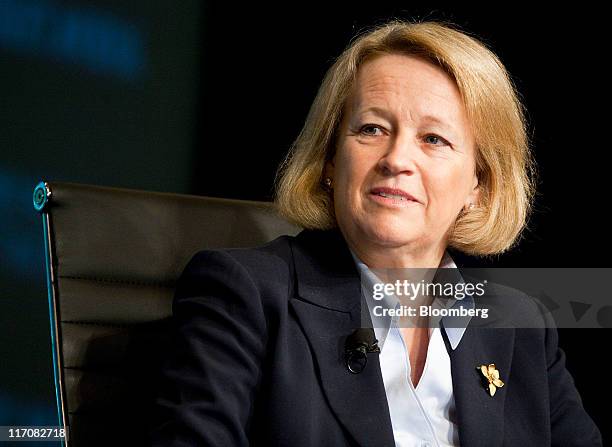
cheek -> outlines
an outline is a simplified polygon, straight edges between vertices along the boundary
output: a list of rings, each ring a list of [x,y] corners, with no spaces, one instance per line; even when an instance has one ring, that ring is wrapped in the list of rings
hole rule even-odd
[[[339,153],[336,162],[336,173],[337,185],[342,196],[346,198],[352,197],[353,199],[358,196],[366,181],[371,168],[372,161],[364,154],[360,154],[358,150],[351,150],[349,147]]]
[[[473,175],[467,167],[461,166],[450,169],[438,170],[434,170],[425,176],[425,183],[427,190],[427,194],[434,208],[438,209],[442,209],[449,213],[454,213],[456,207],[461,207],[464,200],[469,191]]]

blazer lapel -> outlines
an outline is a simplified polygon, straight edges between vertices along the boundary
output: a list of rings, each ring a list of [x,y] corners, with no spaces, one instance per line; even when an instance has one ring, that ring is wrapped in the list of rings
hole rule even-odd
[[[367,311],[361,314],[366,305],[362,300],[359,276],[347,246],[339,231],[303,231],[296,239],[292,247],[294,260],[297,297],[291,298],[291,305],[308,340],[320,374],[322,386],[332,410],[359,446],[395,446],[390,415],[378,355],[369,353],[367,366],[361,374],[351,374],[344,363],[344,342],[354,329],[371,324]],[[461,446],[502,445],[504,430],[504,402],[508,386],[513,386],[510,379],[514,337],[514,329],[496,329],[475,326],[471,321],[457,348],[452,350],[444,332],[444,337],[450,357],[454,396],[457,413],[460,442]],[[485,388],[485,378],[476,366],[494,362],[505,384],[492,398]]]
[[[514,338],[514,329],[495,329],[483,327],[468,326],[460,342],[455,350],[450,349],[447,342],[451,363],[453,389],[457,413],[460,443],[461,446],[495,446],[502,445],[504,432],[504,405],[507,388],[512,386],[511,379],[511,366]],[[504,383],[504,387],[498,388],[494,396],[490,396],[489,391],[485,389],[486,379],[477,368],[478,365],[494,363],[500,372],[500,378]]]
[[[359,277],[349,250],[338,231],[320,232],[304,231],[298,237],[293,247],[293,253],[298,295],[291,300],[291,305],[308,340],[321,378],[322,387],[332,409],[340,422],[358,445],[394,446],[394,439],[378,354],[369,354],[366,368],[359,375],[348,372],[344,359],[344,347],[347,336],[362,325],[361,307],[362,301]]]

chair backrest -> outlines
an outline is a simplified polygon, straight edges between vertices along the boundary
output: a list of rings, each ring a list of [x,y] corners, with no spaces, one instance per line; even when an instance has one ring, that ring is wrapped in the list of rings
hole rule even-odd
[[[298,229],[278,217],[270,203],[223,199],[56,182],[40,182],[34,190],[34,208],[42,214],[53,351],[53,360],[60,425],[68,425],[70,446],[121,445],[143,445],[145,439],[155,378],[167,340],[175,282],[191,257],[200,249],[259,245],[282,234],[296,234]]]

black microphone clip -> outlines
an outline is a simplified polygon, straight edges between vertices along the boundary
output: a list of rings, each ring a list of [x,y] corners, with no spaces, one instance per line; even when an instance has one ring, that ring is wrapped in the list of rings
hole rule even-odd
[[[361,373],[365,368],[367,364],[367,353],[380,353],[380,349],[373,328],[360,328],[355,330],[352,334],[347,337],[345,345],[345,359],[347,368],[351,373],[356,374]]]

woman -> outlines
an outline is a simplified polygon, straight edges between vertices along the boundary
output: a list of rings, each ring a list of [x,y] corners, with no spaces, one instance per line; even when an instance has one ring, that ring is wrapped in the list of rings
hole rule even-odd
[[[193,257],[179,281],[173,308],[177,325],[175,349],[164,370],[164,386],[158,401],[159,423],[152,432],[155,445],[285,445],[289,446],[484,445],[601,445],[599,432],[585,411],[568,372],[553,329],[483,329],[470,322],[461,328],[398,325],[398,320],[380,320],[373,312],[372,297],[362,293],[360,277],[375,278],[374,269],[455,267],[447,248],[475,255],[502,253],[515,243],[525,224],[533,195],[532,166],[521,105],[502,63],[479,41],[447,25],[428,23],[391,22],[360,36],[341,55],[327,73],[302,130],[278,175],[277,203],[283,216],[306,229],[296,237],[283,236],[259,248],[201,251]],[[529,300],[514,290],[511,305],[515,313],[530,313]],[[372,328],[378,345],[370,332],[354,332],[361,327]]]

